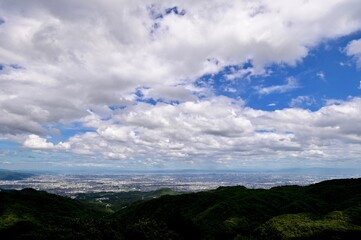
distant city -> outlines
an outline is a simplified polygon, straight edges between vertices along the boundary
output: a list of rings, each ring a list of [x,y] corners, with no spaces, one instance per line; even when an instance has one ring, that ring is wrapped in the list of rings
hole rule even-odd
[[[350,178],[360,177],[360,174],[349,175],[337,174],[299,174],[295,173],[291,174],[279,173],[241,173],[226,172],[222,173],[150,173],[128,174],[96,175],[87,175],[83,174],[73,175],[54,174],[36,175],[20,180],[0,180],[0,188],[5,189],[14,189],[33,188],[38,190],[42,190],[60,195],[72,197],[79,193],[102,192],[117,192],[140,191],[144,192],[156,190],[162,188],[170,188],[175,191],[182,192],[194,192],[206,190],[215,189],[221,186],[232,186],[241,185],[250,188],[259,188],[268,189],[276,186],[289,185],[308,185],[329,179]]]

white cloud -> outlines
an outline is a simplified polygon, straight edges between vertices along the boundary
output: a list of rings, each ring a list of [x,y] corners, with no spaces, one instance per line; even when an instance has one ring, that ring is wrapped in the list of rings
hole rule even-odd
[[[292,101],[289,104],[290,107],[296,107],[311,106],[315,104],[316,104],[316,100],[312,97],[308,96],[299,96],[290,100]]]
[[[323,71],[319,71],[321,72],[316,73],[316,76],[322,80],[325,80],[325,73]]]
[[[286,84],[282,85],[277,85],[266,87],[256,87],[257,92],[262,95],[266,95],[276,93],[283,93],[291,91],[297,88],[299,88],[299,85],[297,81],[294,77],[290,77],[286,79]]]
[[[349,61],[347,62],[342,62],[338,63],[341,65],[339,66],[346,67],[351,67],[352,65]]]
[[[246,161],[256,162],[272,159],[289,159],[309,160],[320,159],[330,161],[349,160],[357,161],[361,152],[361,98],[356,98],[326,106],[314,112],[298,108],[278,110],[272,112],[257,110],[245,107],[242,103],[223,97],[210,100],[205,100],[197,102],[186,102],[178,105],[162,104],[153,105],[141,103],[113,116],[112,121],[104,121],[96,128],[96,132],[89,132],[71,137],[67,142],[52,146],[43,139],[35,138],[40,143],[30,148],[40,148],[38,145],[60,151],[70,151],[80,154],[84,154],[125,161],[137,161],[137,159],[147,159],[148,163],[156,162],[187,161],[215,163],[225,158],[231,166]]]
[[[172,100],[176,101],[180,101],[195,100],[196,96],[193,95],[193,91],[192,91],[194,87],[185,85],[178,85],[176,86],[160,86],[156,88],[152,89],[147,89],[142,91],[143,93],[145,98],[152,98],[156,100],[158,99],[166,101],[172,101]]]
[[[54,148],[54,144],[47,142],[47,140],[37,135],[32,134],[28,136],[23,143],[23,146],[27,148],[34,149],[52,149]]]
[[[359,143],[358,116],[347,117],[341,110],[358,108],[360,103],[357,99],[341,103],[337,109],[333,104],[313,113],[299,109],[269,112],[245,108],[243,102],[215,96],[208,86],[196,87],[192,84],[202,75],[217,73],[226,66],[242,66],[246,63],[253,63],[250,68],[232,72],[225,78],[229,81],[253,75],[267,74],[266,68],[272,64],[295,65],[307,56],[310,49],[326,39],[331,39],[353,33],[361,28],[361,4],[356,0],[309,1],[298,0],[292,1],[275,0],[245,1],[234,0],[221,2],[216,0],[182,1],[115,0],[103,1],[93,0],[85,1],[3,0],[0,4],[0,15],[4,22],[0,27],[0,52],[2,69],[0,75],[0,135],[18,139],[29,136],[23,143],[24,147],[35,149],[53,149],[59,151],[72,151],[80,154],[101,155],[114,159],[133,159],[137,157],[157,159],[216,159],[276,156],[281,157],[298,156],[323,152],[328,157],[333,152],[340,151],[334,156],[343,156],[342,149],[336,149],[338,142],[351,147]],[[42,138],[59,125],[67,125],[77,124],[92,129],[87,132],[75,134],[63,143],[54,145]],[[289,78],[284,86],[271,83],[257,89],[260,94],[284,93],[300,86],[294,78]],[[161,99],[165,102],[180,101],[180,105],[138,103],[137,91],[143,92],[145,98]],[[347,53],[358,58],[359,41],[348,44]],[[165,14],[165,9],[175,6],[186,15]],[[339,123],[344,122],[357,129],[352,132],[348,125]],[[335,121],[326,123],[325,115]],[[155,18],[155,14],[162,14],[163,18]],[[298,125],[301,118],[306,124]],[[356,149],[349,154],[358,154]]]
[[[135,1],[61,1],[16,1],[2,1],[0,15],[5,22],[0,26],[0,54],[5,68],[0,76],[2,95],[8,98],[0,100],[0,107],[5,111],[10,122],[23,118],[20,122],[28,122],[33,124],[12,125],[5,120],[1,121],[1,132],[10,133],[28,131],[38,134],[45,130],[38,129],[50,122],[72,122],[87,114],[85,109],[100,109],[107,105],[130,105],[133,100],[129,97],[140,87],[151,87],[150,96],[161,94],[160,98],[168,98],[186,101],[192,99],[192,95],[182,84],[191,83],[197,78],[205,74],[214,73],[228,65],[240,65],[250,61],[254,64],[250,74],[262,73],[265,65],[276,63],[295,64],[307,55],[309,47],[315,46],[325,39],[345,35],[360,29],[360,5],[357,1],[332,0],[325,4],[314,1],[228,1],[224,2],[214,1]],[[175,6],[186,14],[182,16],[172,13],[165,16],[165,9]],[[31,108],[36,108],[46,114],[35,120],[27,110]],[[163,18],[154,19],[150,13],[150,5],[159,14],[163,14]],[[240,77],[245,73],[239,72],[229,78]],[[10,64],[18,64],[22,69],[12,68]]]
[[[345,49],[348,56],[354,56],[356,60],[357,64],[358,67],[361,68],[361,39],[357,40],[354,40],[349,43],[346,47]]]

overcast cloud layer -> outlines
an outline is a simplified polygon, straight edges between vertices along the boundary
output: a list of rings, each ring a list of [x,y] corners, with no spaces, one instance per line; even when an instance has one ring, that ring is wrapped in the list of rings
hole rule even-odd
[[[202,76],[216,74],[231,66],[252,65],[247,69],[247,81],[252,81],[252,76],[266,77],[271,73],[269,67],[274,65],[294,67],[301,63],[311,50],[326,41],[355,33],[361,29],[361,4],[359,0],[295,1],[274,0],[270,1],[128,1],[110,0],[104,1],[0,0],[0,133],[3,140],[19,142],[24,148],[49,152],[76,153],[87,157],[152,164],[160,162],[166,166],[168,161],[193,164],[209,162],[230,166],[250,162],[254,165],[264,161],[303,160],[310,163],[320,161],[359,161],[361,154],[361,98],[352,95],[347,100],[324,99],[325,105],[314,111],[300,108],[305,104],[312,104],[314,100],[308,96],[296,96],[287,108],[270,111],[250,108],[244,99],[220,95],[207,85],[195,84]],[[271,83],[254,87],[255,93],[260,95],[283,94],[302,87],[302,83],[290,75],[281,85]],[[361,68],[361,40],[355,38],[340,50]],[[246,75],[241,68],[226,77],[224,81],[236,81]],[[59,142],[54,140],[69,128],[76,129]],[[319,78],[324,79],[324,74],[320,71]]]

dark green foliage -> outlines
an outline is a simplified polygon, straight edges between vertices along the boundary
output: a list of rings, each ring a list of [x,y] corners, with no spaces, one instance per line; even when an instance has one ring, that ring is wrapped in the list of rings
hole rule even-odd
[[[138,191],[122,192],[116,192],[118,193],[110,192],[83,193],[77,194],[76,199],[90,203],[93,203],[98,206],[106,209],[107,211],[112,212],[122,209],[137,201],[143,201],[161,197],[167,195],[176,195],[181,194],[173,191],[169,188],[161,188],[155,191],[145,192]]]
[[[0,190],[0,236],[7,236],[4,239],[91,239],[103,239],[102,233],[99,233],[99,228],[98,223],[92,220],[100,218],[105,214],[95,210],[86,204],[67,198],[32,189],[24,189],[20,191],[10,190]]]
[[[268,239],[317,239],[316,236],[321,237],[338,236],[334,239],[346,239],[350,236],[361,236],[361,197],[361,179],[327,181],[322,183],[304,187],[294,186],[277,187],[269,190],[255,189],[247,189],[243,187],[224,187],[205,192],[175,196],[169,196],[158,199],[136,204],[115,214],[115,215],[123,225],[130,225],[142,218],[151,219],[157,222],[165,223],[169,229],[178,234],[181,239],[264,239],[267,235],[272,236]],[[187,229],[191,229],[186,235],[171,224],[174,219],[173,212],[177,212],[177,218],[187,222]],[[288,233],[300,230],[296,227],[302,223],[304,227],[300,234],[293,237]],[[306,214],[311,217],[300,220],[299,214]],[[286,226],[287,231],[278,226]],[[289,221],[289,225],[284,224]]]
[[[125,238],[131,240],[137,240],[141,239],[150,240],[163,240],[178,239],[178,237],[173,231],[169,230],[165,224],[164,223],[158,224],[155,220],[145,219],[140,219],[139,221],[133,224],[128,226],[125,230],[124,235]]]
[[[173,193],[165,189],[145,195],[141,193],[117,194],[105,193],[82,195],[82,201],[75,200],[29,189],[25,189],[21,191],[0,191],[0,236],[10,236],[6,239],[173,239],[177,240],[186,239],[233,239],[244,240],[267,239],[361,239],[361,179],[345,179],[328,181],[304,187],[296,186],[275,187],[269,190],[257,189],[248,189],[244,187],[222,187],[215,190],[203,192],[170,196],[165,193]],[[88,204],[85,200],[92,202],[99,197],[105,197],[104,203],[111,203],[114,209],[122,209],[112,214],[95,204]],[[129,205],[133,201],[140,198],[144,199]]]

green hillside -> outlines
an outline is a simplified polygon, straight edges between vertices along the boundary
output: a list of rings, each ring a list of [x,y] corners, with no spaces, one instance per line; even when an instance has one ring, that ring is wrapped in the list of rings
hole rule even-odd
[[[91,239],[90,235],[98,236],[93,227],[87,227],[94,225],[94,220],[100,218],[105,214],[87,205],[78,201],[51,194],[41,191],[37,191],[33,189],[24,189],[20,191],[10,190],[0,190],[0,233],[1,239]],[[100,236],[98,239],[102,239]]]
[[[166,195],[178,195],[181,193],[173,191],[169,188],[161,188],[155,191],[143,192],[139,191],[119,192],[104,192],[84,193],[80,193],[76,195],[76,199],[93,204],[98,205],[98,207],[103,207],[106,211],[111,212],[117,211],[122,209],[137,201],[144,201],[149,200],[160,197]]]
[[[327,239],[353,239],[357,236],[361,239],[361,179],[353,179],[351,180],[333,180],[305,187],[293,186],[277,187],[269,190],[257,189],[248,189],[244,187],[223,187],[211,191],[175,196],[166,196],[159,199],[137,204],[115,214],[123,226],[128,226],[130,239],[135,234],[141,235],[141,224],[146,224],[150,221],[178,235],[179,239],[317,239],[321,236]],[[136,223],[140,225],[139,229],[133,229]]]
[[[0,236],[10,236],[6,239],[161,239],[313,239],[361,239],[361,179],[346,179],[326,181],[321,183],[303,187],[295,186],[276,187],[269,190],[257,189],[248,189],[244,187],[222,187],[215,190],[196,193],[176,195],[166,195],[155,199],[138,201],[130,205],[125,201],[133,198],[125,195],[114,194],[114,199],[109,192],[106,199],[119,206],[126,206],[113,213],[94,203],[94,199],[100,195],[83,196],[83,201],[79,201],[29,189],[18,191],[0,191]],[[158,192],[162,195],[174,192],[164,189]],[[132,196],[142,196],[128,193]],[[87,198],[90,202],[84,202]]]

